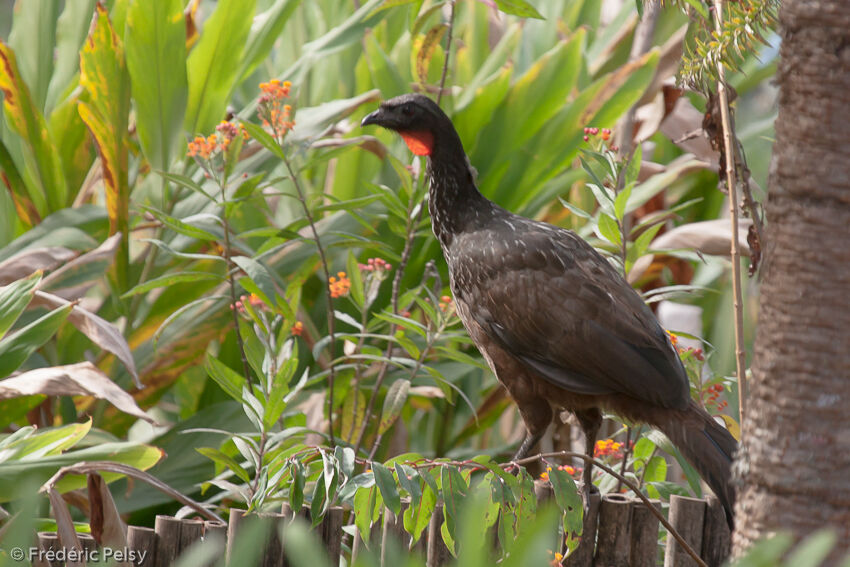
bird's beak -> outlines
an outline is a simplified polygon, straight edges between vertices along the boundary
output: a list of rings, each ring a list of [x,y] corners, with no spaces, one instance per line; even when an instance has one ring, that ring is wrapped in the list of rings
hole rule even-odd
[[[361,127],[369,125],[381,125],[382,112],[380,108],[374,111],[363,118],[361,122]]]

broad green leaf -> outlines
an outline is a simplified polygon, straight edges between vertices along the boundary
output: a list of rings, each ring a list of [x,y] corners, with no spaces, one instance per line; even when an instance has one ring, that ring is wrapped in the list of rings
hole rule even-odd
[[[274,300],[276,293],[273,278],[268,269],[260,262],[247,256],[233,256],[232,261],[243,270],[257,287],[261,294],[263,301],[270,305],[275,305]]]
[[[38,271],[25,278],[14,282],[6,286],[0,288],[0,337],[3,337],[8,330],[15,322],[32,299],[36,287],[42,279],[42,272]]]
[[[518,16],[524,18],[529,18],[544,19],[542,15],[529,3],[525,0],[494,0],[499,10],[505,13]]]
[[[0,463],[5,463],[11,461],[32,461],[40,459],[46,456],[57,455],[74,446],[87,435],[91,428],[92,422],[90,418],[87,422],[71,424],[59,427],[51,427],[35,431],[33,434],[20,438],[10,443],[5,443],[0,451]]]
[[[39,109],[43,109],[54,66],[54,50],[56,42],[56,23],[58,15],[59,3],[55,0],[18,0],[15,4],[15,10],[12,27],[8,42],[18,55],[23,79],[30,87],[34,103]]]
[[[102,164],[108,214],[110,221],[110,234],[122,233],[122,241],[116,259],[116,274],[119,291],[126,289],[129,256],[128,219],[129,213],[128,150],[126,139],[130,101],[129,77],[126,69],[121,41],[113,30],[105,8],[98,3],[96,18],[80,56],[81,71],[80,84],[88,94],[89,102],[79,102],[78,107],[80,115],[94,136]]]
[[[188,92],[188,84],[186,68],[186,34],[182,0],[130,0],[126,18],[125,37],[127,65],[135,107],[136,125],[142,150],[154,169],[167,170],[177,148],[182,149],[182,127]]]
[[[77,194],[82,186],[91,168],[96,156],[94,143],[85,124],[79,114],[78,103],[81,98],[87,96],[83,93],[75,93],[57,104],[50,117],[48,125],[54,145],[59,155],[68,188],[71,194]]]
[[[376,483],[381,493],[383,499],[386,505],[394,514],[398,515],[401,509],[401,504],[395,480],[392,474],[388,468],[382,464],[377,462],[372,462],[372,468]]]
[[[0,90],[5,94],[3,103],[10,127],[22,137],[25,143],[25,151],[26,169],[36,185],[30,191],[30,197],[42,217],[65,206],[67,201],[67,188],[59,160],[43,115],[31,98],[30,91],[19,72],[15,52],[0,40]]]
[[[73,307],[73,303],[66,306],[56,309],[46,314],[22,328],[0,339],[0,377],[7,376],[23,364],[35,350],[39,348],[54,335],[65,320]]]
[[[272,6],[254,18],[249,37],[245,46],[245,50],[238,75],[240,82],[248,78],[270,53],[275,43],[279,38],[286,23],[300,4],[302,0],[276,0]]]
[[[13,461],[0,464],[0,502],[7,502],[20,498],[19,487],[31,479],[42,485],[62,467],[77,464],[84,461],[110,461],[125,464],[144,470],[151,468],[165,456],[161,450],[155,447],[129,442],[112,442],[74,451],[69,451],[59,455],[47,456],[32,462],[23,462]],[[82,475],[68,475],[55,485],[60,492],[66,492],[86,486],[86,477]],[[102,476],[110,483],[123,475],[103,472]]]
[[[380,435],[386,433],[393,424],[400,414],[407,399],[410,387],[410,381],[405,379],[399,379],[394,382],[388,390],[385,398],[378,430]]]
[[[364,56],[370,71],[373,82],[381,92],[383,98],[390,98],[409,91],[409,85],[401,76],[396,65],[382,48],[375,35],[369,32],[364,38]]]
[[[71,2],[65,2],[65,6],[56,24],[56,43],[54,68],[48,90],[45,108],[45,114],[50,115],[52,110],[61,102],[79,71],[79,52],[88,33],[97,0],[78,0]]]
[[[215,126],[224,116],[231,92],[239,77],[237,73],[248,36],[255,9],[255,0],[221,0],[216,6],[215,11],[205,23],[200,39],[189,55],[187,66],[189,86],[188,102],[184,122],[184,130],[191,135],[212,133]]]

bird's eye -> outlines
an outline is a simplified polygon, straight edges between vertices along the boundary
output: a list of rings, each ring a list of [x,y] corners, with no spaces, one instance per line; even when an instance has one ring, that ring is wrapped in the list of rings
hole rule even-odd
[[[406,104],[401,109],[402,113],[406,116],[412,116],[414,113],[414,107],[410,104]]]

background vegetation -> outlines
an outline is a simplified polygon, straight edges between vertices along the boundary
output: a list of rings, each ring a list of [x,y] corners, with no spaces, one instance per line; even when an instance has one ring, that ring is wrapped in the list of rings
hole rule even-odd
[[[484,2],[292,0],[155,1],[25,0],[0,3],[0,83],[5,101],[0,123],[0,284],[0,427],[0,502],[20,505],[24,479],[45,483],[60,467],[90,460],[129,464],[219,512],[233,505],[261,511],[307,502],[317,518],[333,503],[354,509],[350,522],[365,537],[385,504],[398,513],[400,494],[413,499],[404,526],[416,539],[439,499],[447,503],[446,542],[456,538],[453,501],[474,493],[469,480],[501,487],[478,512],[517,518],[511,533],[498,534],[506,548],[531,523],[515,509],[527,497],[532,476],[545,475],[556,489],[568,545],[578,524],[572,476],[583,463],[554,460],[514,478],[495,465],[513,452],[522,434],[518,416],[462,329],[452,307],[444,264],[423,210],[423,166],[389,132],[359,129],[359,120],[381,100],[416,89],[433,95],[453,118],[485,195],[515,212],[576,230],[611,258],[655,306],[677,340],[692,377],[693,394],[737,432],[738,415],[729,262],[728,206],[718,181],[719,154],[701,130],[708,106],[704,63],[717,51],[733,65],[737,130],[756,201],[764,198],[775,108],[772,2],[742,2],[726,15],[738,24],[715,36],[705,6],[692,1],[658,11],[647,48],[634,49],[643,6],[617,1]],[[597,453],[655,497],[702,492],[696,475],[660,435],[612,421]],[[150,525],[156,513],[177,513],[181,504],[145,483],[107,475],[120,513],[132,524]],[[753,340],[753,279],[745,287],[745,344]],[[547,449],[571,449],[568,426],[544,442]],[[56,487],[65,494],[85,484],[84,476],[67,475]],[[611,476],[596,474],[603,493],[622,488]]]

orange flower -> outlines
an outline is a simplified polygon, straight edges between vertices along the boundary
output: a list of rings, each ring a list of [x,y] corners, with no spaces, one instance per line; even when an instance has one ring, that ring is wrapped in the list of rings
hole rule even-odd
[[[345,272],[338,272],[337,277],[329,277],[329,287],[332,299],[347,295],[350,289],[351,284]]]
[[[262,121],[264,127],[271,129],[276,137],[281,138],[294,127],[295,122],[290,119],[292,108],[290,104],[282,104],[283,100],[289,97],[291,85],[289,81],[282,82],[277,79],[273,79],[268,82],[259,84],[262,93],[259,99],[258,114]]]
[[[227,121],[222,121],[216,128],[217,133],[212,134],[206,138],[202,136],[196,136],[193,141],[189,141],[187,155],[190,157],[198,157],[204,160],[209,160],[218,152],[225,152],[232,141],[238,136],[247,137],[247,132],[241,124],[239,126]]]
[[[609,456],[613,456],[617,457],[620,456],[620,450],[623,444],[610,439],[606,439],[597,441],[594,450],[594,457]]]
[[[291,334],[294,336],[300,336],[303,334],[304,326],[303,328],[303,323],[299,321],[296,321],[293,325],[291,329]]]

